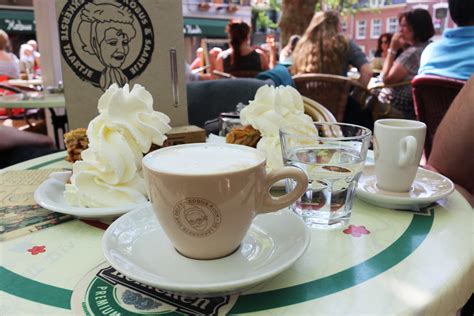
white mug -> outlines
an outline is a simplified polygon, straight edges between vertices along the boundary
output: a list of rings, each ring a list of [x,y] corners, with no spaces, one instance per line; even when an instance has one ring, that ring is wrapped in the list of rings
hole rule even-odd
[[[422,122],[412,120],[396,119],[382,119],[375,122],[374,135],[375,170],[378,187],[383,190],[395,192],[405,192],[409,191],[416,175],[423,150],[426,134],[426,125]]]
[[[155,214],[168,237],[178,251],[185,256],[196,259],[214,259],[228,255],[237,249],[249,228],[254,217],[259,214],[276,211],[293,203],[305,192],[308,182],[305,172],[295,167],[286,167],[267,173],[265,168],[266,160],[264,154],[253,148],[241,145],[196,143],[167,147],[148,153],[143,160],[143,170],[147,188]],[[293,178],[297,183],[295,189],[287,194],[276,197],[270,194],[270,188],[275,182],[287,178]]]

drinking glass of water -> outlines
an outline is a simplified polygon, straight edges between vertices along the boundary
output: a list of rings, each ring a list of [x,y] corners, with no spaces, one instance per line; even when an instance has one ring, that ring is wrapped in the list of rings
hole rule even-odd
[[[334,228],[346,226],[349,221],[358,180],[361,175],[371,138],[371,131],[367,128],[351,124],[339,123],[326,123],[314,122],[317,132],[313,135],[303,135],[297,131],[301,129],[299,125],[290,125],[280,129],[281,148],[285,165],[297,166],[306,172],[309,180],[308,188],[305,194],[291,206],[294,212],[302,217],[307,226],[319,228]],[[286,183],[286,189],[289,193],[297,184],[292,180],[288,179]]]

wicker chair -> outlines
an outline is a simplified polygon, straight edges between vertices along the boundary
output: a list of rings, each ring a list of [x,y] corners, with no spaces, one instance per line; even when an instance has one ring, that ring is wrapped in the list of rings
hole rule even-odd
[[[412,88],[416,115],[418,120],[424,122],[427,126],[427,134],[425,142],[425,153],[427,159],[431,151],[433,139],[437,128],[452,102],[464,85],[466,81],[457,79],[450,78],[431,75],[421,75],[415,77],[412,81]]]
[[[336,122],[336,120],[333,114],[326,108],[317,102],[307,97],[303,96],[304,108],[304,112],[308,115],[313,118],[314,121],[323,122]]]
[[[328,109],[329,109],[337,120],[341,122],[343,121],[348,98],[351,92],[352,87],[358,84],[351,80],[342,76],[323,74],[310,73],[306,74],[300,74],[293,76],[296,88],[301,94],[324,105]]]

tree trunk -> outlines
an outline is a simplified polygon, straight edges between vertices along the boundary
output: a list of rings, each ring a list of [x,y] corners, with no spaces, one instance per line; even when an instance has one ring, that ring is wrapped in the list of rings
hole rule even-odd
[[[302,35],[309,24],[315,12],[315,7],[318,0],[283,0],[282,3],[281,10],[282,14],[279,22],[280,32],[281,32],[280,39],[281,47],[287,44],[290,36],[295,34]]]

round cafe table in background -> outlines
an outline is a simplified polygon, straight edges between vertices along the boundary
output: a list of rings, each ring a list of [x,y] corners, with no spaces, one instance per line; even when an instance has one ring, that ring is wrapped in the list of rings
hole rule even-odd
[[[17,93],[10,95],[0,96],[0,108],[23,108],[27,109],[32,108],[43,108],[48,109],[51,115],[51,120],[53,125],[55,141],[57,147],[60,148],[60,142],[59,129],[61,129],[63,135],[67,129],[67,115],[57,114],[55,109],[64,109],[66,106],[65,98],[63,93],[34,92],[25,92],[23,93]]]
[[[109,314],[116,312],[131,314],[158,312],[207,313],[211,311],[220,313],[272,315],[279,314],[293,315],[304,314],[412,314],[441,315],[454,314],[467,301],[474,289],[474,259],[473,210],[457,191],[450,197],[418,213],[379,208],[356,199],[349,228],[329,231],[311,229],[311,243],[305,254],[289,269],[270,280],[240,295],[212,298],[184,298],[142,285],[117,273],[105,262],[100,243],[108,221],[74,220],[32,233],[1,242],[0,295],[2,314],[65,314],[76,313]],[[65,153],[57,153],[13,166],[9,169],[18,170],[71,167],[64,161]]]

